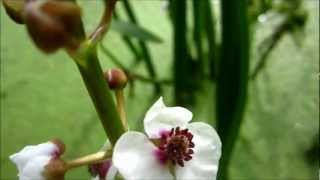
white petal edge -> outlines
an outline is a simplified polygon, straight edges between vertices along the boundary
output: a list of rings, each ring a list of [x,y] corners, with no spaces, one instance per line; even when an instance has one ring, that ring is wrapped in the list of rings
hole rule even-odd
[[[192,118],[192,111],[191,113],[188,109],[181,107],[166,107],[163,102],[162,97],[160,97],[160,98],[150,109],[147,113],[144,119],[144,129],[149,138],[158,138],[161,136],[161,132],[164,131],[168,131],[176,127],[184,128]]]
[[[214,128],[207,124],[202,122],[196,122],[190,123],[187,127],[194,136],[193,141],[195,145],[194,150],[193,158],[189,161],[185,162],[185,167],[176,167],[175,171],[177,180],[190,180],[197,179],[206,180],[204,179],[216,180],[217,172],[218,170],[219,160],[221,156],[221,145],[222,147],[221,141],[217,133]]]
[[[173,178],[166,166],[159,163],[154,154],[156,148],[149,140],[145,135],[139,132],[129,131],[124,134],[119,138],[114,147],[113,156],[112,160],[114,165],[118,170],[123,177],[127,180],[137,180],[160,179],[164,179],[169,180],[173,179]]]
[[[30,145],[25,147],[20,151],[19,152],[14,154],[9,157],[11,161],[15,163],[17,167],[19,172],[21,171],[28,162],[29,161],[38,156],[51,156],[54,152],[58,150],[58,149],[57,145],[51,142],[47,142],[45,143],[44,143],[36,145]]]
[[[147,120],[153,119],[153,118],[161,109],[166,108],[166,107],[163,101],[163,97],[162,96],[150,107],[145,116],[144,121],[149,121]]]
[[[34,158],[28,162],[21,172],[19,174],[19,180],[45,180],[45,178],[43,175],[43,174],[45,167],[50,161],[52,157],[48,156],[39,156],[35,158]]]
[[[112,164],[108,171],[105,179],[108,180],[114,180],[116,176],[117,172],[117,171],[116,167]]]

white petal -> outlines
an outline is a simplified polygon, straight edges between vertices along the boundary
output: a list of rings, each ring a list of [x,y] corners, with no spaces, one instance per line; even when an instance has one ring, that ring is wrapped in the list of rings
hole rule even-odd
[[[115,166],[113,165],[112,164],[108,171],[105,179],[108,180],[114,180],[117,173],[117,170]]]
[[[125,179],[130,180],[134,179],[137,180],[160,179],[164,179],[169,180],[173,178],[166,166],[162,165],[157,159],[154,153],[155,153],[156,148],[149,140],[144,134],[137,132],[130,131],[132,132],[127,132],[120,137],[116,143],[114,148],[113,157],[112,162],[113,160],[113,165],[117,168],[120,173]]]
[[[34,158],[28,162],[21,172],[19,174],[19,180],[45,180],[45,178],[43,175],[44,169],[47,164],[48,164],[52,157],[48,156],[39,156],[35,158]]]
[[[149,121],[147,120],[153,119],[153,118],[161,109],[166,108],[166,107],[163,101],[163,97],[160,97],[149,109],[146,114],[144,121]]]
[[[219,137],[215,130],[209,125],[205,123],[201,122],[197,122],[193,123],[190,123],[187,127],[194,136],[193,141],[195,145],[194,150],[193,158],[189,161],[185,162],[185,167],[176,167],[176,174],[177,180],[181,180],[190,179],[190,180],[197,179],[206,179],[215,180],[217,175],[219,161],[221,154],[221,142]]]
[[[184,128],[192,118],[192,113],[188,110],[182,107],[166,107],[163,102],[162,97],[149,109],[144,119],[144,127],[145,131],[149,137],[150,138],[158,138],[161,136],[161,132],[171,130],[171,128],[179,127]]]
[[[21,151],[10,156],[9,158],[16,164],[19,171],[19,172],[22,171],[22,170],[29,160],[38,156],[49,156],[53,155],[54,152],[58,150],[58,148],[54,143],[50,142],[46,142],[38,145],[32,145],[24,147]]]

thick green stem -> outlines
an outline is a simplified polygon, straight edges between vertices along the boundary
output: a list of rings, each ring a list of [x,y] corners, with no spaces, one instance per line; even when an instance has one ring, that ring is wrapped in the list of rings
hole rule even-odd
[[[188,53],[188,47],[186,33],[187,35],[187,1],[172,0],[170,6],[172,14],[172,20],[174,28],[173,31],[174,55],[174,59],[173,63],[174,67],[174,86],[175,104],[184,106],[192,104],[194,100],[194,85],[195,81],[193,72],[194,68],[190,57]]]
[[[218,179],[221,180],[228,180],[228,170],[232,155],[233,150],[240,131],[240,127],[242,123],[246,104],[248,81],[249,59],[249,27],[247,13],[247,0],[235,0],[231,1],[222,1],[222,39],[221,58],[218,64],[218,69],[216,89],[216,103],[218,132],[221,138],[222,144],[222,156],[219,164]]]
[[[103,74],[97,55],[96,51],[96,47],[87,46],[89,47],[84,47],[84,50],[79,57],[76,57],[76,62],[79,69],[88,91],[93,102],[102,124],[107,135],[111,143],[114,144],[117,140],[125,131],[123,127],[118,113],[117,112],[115,104],[112,98],[111,91],[108,86],[104,78]]]

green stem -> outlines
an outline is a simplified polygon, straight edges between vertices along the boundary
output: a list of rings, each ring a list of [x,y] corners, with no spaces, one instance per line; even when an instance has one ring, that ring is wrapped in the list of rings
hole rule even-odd
[[[173,66],[174,68],[174,85],[175,105],[183,105],[192,104],[194,96],[194,78],[192,68],[192,61],[188,53],[187,36],[186,38],[187,30],[187,1],[172,0],[170,6],[172,14],[173,19],[172,20],[174,28],[173,30],[174,56]]]
[[[105,161],[104,160],[112,157],[112,152],[110,149],[109,151],[103,152],[99,152],[85,156],[72,160],[66,162],[66,164],[67,170],[68,170],[82,166],[89,165],[89,164],[93,164],[101,162]]]
[[[213,10],[211,7],[211,2],[210,0],[206,0],[202,3],[204,3],[204,17],[206,25],[205,27],[205,31],[207,38],[206,37],[207,41],[209,50],[208,56],[208,60],[210,67],[210,77],[213,81],[215,79],[216,73],[217,54],[218,51],[216,49],[216,41],[214,17]]]
[[[205,71],[205,66],[203,56],[203,45],[202,47],[203,41],[202,43],[203,35],[203,13],[203,2],[205,1],[199,0],[193,0],[193,9],[194,25],[193,36],[195,44],[196,51],[197,57],[197,62],[199,65],[199,69],[202,77],[204,75]],[[204,78],[199,78],[199,80],[202,80]]]
[[[109,1],[105,1],[105,6],[104,12],[99,24],[95,30],[90,36],[91,41],[92,41],[95,43],[100,41],[104,36],[108,30],[111,23],[113,11],[114,11],[117,0],[107,0]]]
[[[251,75],[250,77],[253,81],[257,76],[258,74],[265,66],[269,56],[272,51],[280,41],[284,34],[290,30],[290,17],[286,17],[288,18],[281,24],[277,27],[271,36],[262,41],[262,42],[259,47],[263,47],[259,49],[261,49],[261,53],[259,58],[258,63],[255,67],[252,74]]]
[[[119,114],[123,125],[126,131],[127,129],[128,131],[128,124],[126,116],[125,105],[125,101],[123,89],[119,89],[121,90],[115,90],[115,92],[117,103],[117,110]]]
[[[249,27],[247,13],[247,0],[236,0],[232,1],[221,1],[222,9],[222,37],[221,58],[218,64],[218,69],[216,89],[216,102],[218,134],[220,135],[223,146],[222,151],[222,156],[219,163],[218,180],[228,180],[228,170],[235,144],[240,132],[240,127],[242,123],[246,104],[248,81],[249,59]]]
[[[116,110],[116,107],[112,98],[111,91],[108,86],[104,78],[103,73],[97,55],[95,46],[90,46],[84,47],[84,52],[79,57],[75,57],[78,68],[81,74],[88,91],[93,102],[102,124],[107,135],[111,143],[114,145],[118,138],[125,132],[124,128],[121,123],[120,117]]]

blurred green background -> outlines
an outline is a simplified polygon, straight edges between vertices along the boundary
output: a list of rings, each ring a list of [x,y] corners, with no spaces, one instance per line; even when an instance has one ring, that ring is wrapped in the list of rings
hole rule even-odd
[[[230,168],[230,179],[318,179],[319,161],[310,153],[314,144],[319,145],[319,4],[318,0],[308,0],[303,4],[308,13],[308,18],[305,28],[305,33],[299,48],[290,35],[286,34],[271,53],[265,68],[260,73],[255,80],[249,82],[248,102],[240,134],[232,158]],[[1,6],[1,150],[0,179],[16,179],[17,172],[14,164],[9,161],[8,156],[28,144],[37,144],[57,137],[63,140],[67,147],[64,158],[69,159],[95,152],[102,146],[106,137],[74,62],[62,51],[50,56],[42,54],[34,45],[28,37],[25,27],[13,23],[7,16]],[[172,28],[164,9],[163,1],[139,0],[132,2],[135,13],[142,25],[162,39],[162,43],[148,43],[159,79],[167,79],[172,77]],[[132,129],[142,129],[141,122],[146,111],[157,98],[153,93],[152,84],[136,81],[135,86],[132,90],[134,95],[130,97],[129,88],[126,89],[128,119]],[[194,106],[190,106],[196,121],[214,121],[214,85],[205,82],[197,94]],[[123,42],[118,32],[111,30],[102,43],[114,53],[123,64],[128,66],[134,62],[134,58]],[[87,32],[92,31],[99,20],[102,10],[101,1],[79,1],[83,8],[84,20]],[[255,27],[251,53],[251,70],[257,62],[256,46],[275,28],[271,25],[264,23],[258,23]],[[85,167],[74,170],[67,174],[67,179],[88,179],[89,175]],[[171,85],[165,85],[162,95],[168,105],[174,105],[173,89]],[[104,69],[116,67],[103,53],[98,53]],[[133,71],[148,76],[143,64],[139,64]],[[118,6],[120,15],[124,11]],[[214,3],[213,8],[218,9]]]

